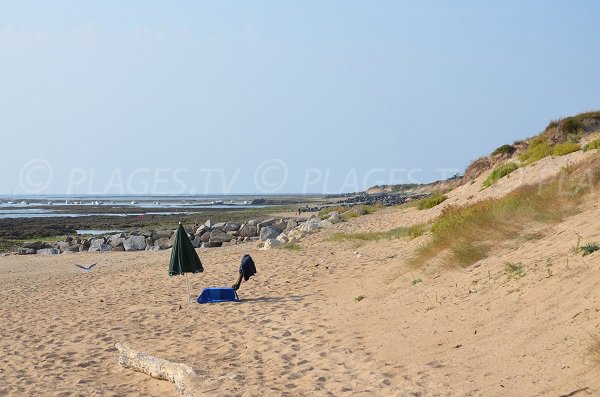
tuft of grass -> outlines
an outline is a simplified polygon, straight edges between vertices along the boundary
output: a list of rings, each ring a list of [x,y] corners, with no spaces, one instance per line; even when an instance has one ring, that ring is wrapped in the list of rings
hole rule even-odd
[[[582,256],[586,256],[591,254],[596,251],[600,250],[600,246],[596,242],[592,242],[584,245],[578,249],[582,252]]]
[[[367,297],[363,295],[360,295],[356,297],[355,296],[354,301],[358,303],[359,302],[365,299]]]
[[[483,188],[487,188],[494,184],[500,179],[508,175],[520,167],[516,163],[512,162],[509,163],[503,164],[495,168],[485,181],[483,183]]]
[[[491,155],[494,156],[504,154],[512,154],[515,150],[515,149],[512,145],[506,144],[503,145],[497,148],[493,151]]]
[[[301,246],[297,244],[291,243],[293,244],[287,243],[282,245],[281,245],[278,247],[277,248],[289,250],[294,251],[299,251],[301,250]]]
[[[561,156],[566,155],[573,152],[581,150],[581,146],[579,144],[571,142],[565,142],[556,145],[553,147],[552,154],[555,156]]]
[[[330,240],[335,242],[359,240],[360,241],[368,241],[391,240],[407,237],[414,238],[424,234],[424,227],[422,224],[418,224],[408,227],[402,227],[396,228],[383,232],[370,232],[348,233],[336,233],[331,236]]]
[[[533,139],[529,144],[527,148],[524,152],[520,154],[519,159],[524,165],[530,164],[535,162],[539,160],[552,154],[552,149],[549,144],[546,138],[540,136]]]
[[[505,268],[504,271],[506,275],[510,278],[518,279],[524,277],[525,275],[524,267],[522,263],[510,263],[510,262],[505,264]]]
[[[584,151],[586,151],[600,148],[600,138],[590,142],[584,147]]]
[[[433,193],[433,194],[419,202],[419,207],[417,207],[421,210],[429,209],[434,207],[445,201],[448,197],[439,193]]]
[[[443,258],[450,265],[468,266],[488,256],[493,249],[504,241],[519,239],[525,225],[555,223],[566,216],[576,213],[581,196],[564,195],[565,187],[568,189],[572,182],[578,178],[575,173],[568,175],[564,172],[540,184],[521,186],[502,198],[492,198],[463,206],[448,206],[443,209],[441,215],[436,218],[431,227],[431,239],[417,250],[416,255],[409,261],[415,266],[421,266],[431,259],[441,254],[446,254]]]
[[[412,280],[412,284],[415,285],[422,282],[423,280],[420,278],[416,278]]]
[[[347,221],[351,219],[365,215],[371,214],[383,208],[384,208],[383,204],[374,204],[372,205],[361,205],[353,207],[345,212],[341,214],[342,220]]]

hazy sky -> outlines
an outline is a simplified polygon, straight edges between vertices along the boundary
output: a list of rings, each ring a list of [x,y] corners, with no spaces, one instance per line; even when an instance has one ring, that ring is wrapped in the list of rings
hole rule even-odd
[[[539,132],[552,119],[600,107],[599,2],[592,1],[229,1],[0,1],[0,128],[2,139],[0,193],[261,193],[353,191],[382,183],[428,182],[464,170],[468,163],[498,146]]]

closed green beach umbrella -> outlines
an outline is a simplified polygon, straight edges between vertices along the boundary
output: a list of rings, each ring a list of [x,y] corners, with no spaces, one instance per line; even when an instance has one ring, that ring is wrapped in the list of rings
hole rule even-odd
[[[189,284],[187,278],[187,273],[198,273],[204,271],[202,264],[197,253],[188,237],[187,233],[180,222],[176,234],[174,243],[172,250],[169,268],[169,276],[179,275],[184,274],[186,277],[186,282],[188,297],[188,303],[190,303],[190,299]]]
[[[179,275],[187,273],[194,273],[203,272],[203,266],[188,236],[181,223],[180,222],[177,230],[174,243],[172,250],[169,269],[169,276]]]

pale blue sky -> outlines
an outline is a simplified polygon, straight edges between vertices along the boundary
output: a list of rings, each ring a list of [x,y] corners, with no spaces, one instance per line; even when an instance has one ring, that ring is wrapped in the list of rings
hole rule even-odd
[[[0,128],[2,139],[0,193],[262,193],[354,191],[378,183],[427,182],[465,168],[470,161],[500,145],[537,133],[552,119],[600,107],[598,3],[593,1],[292,1],[0,1]]]

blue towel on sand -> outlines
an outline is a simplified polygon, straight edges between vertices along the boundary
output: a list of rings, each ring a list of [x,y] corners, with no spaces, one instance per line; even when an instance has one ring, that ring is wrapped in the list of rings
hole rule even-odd
[[[239,302],[238,296],[236,292],[233,288],[227,287],[213,287],[211,288],[205,288],[197,299],[197,303],[205,303],[226,302],[231,301],[235,302]]]

